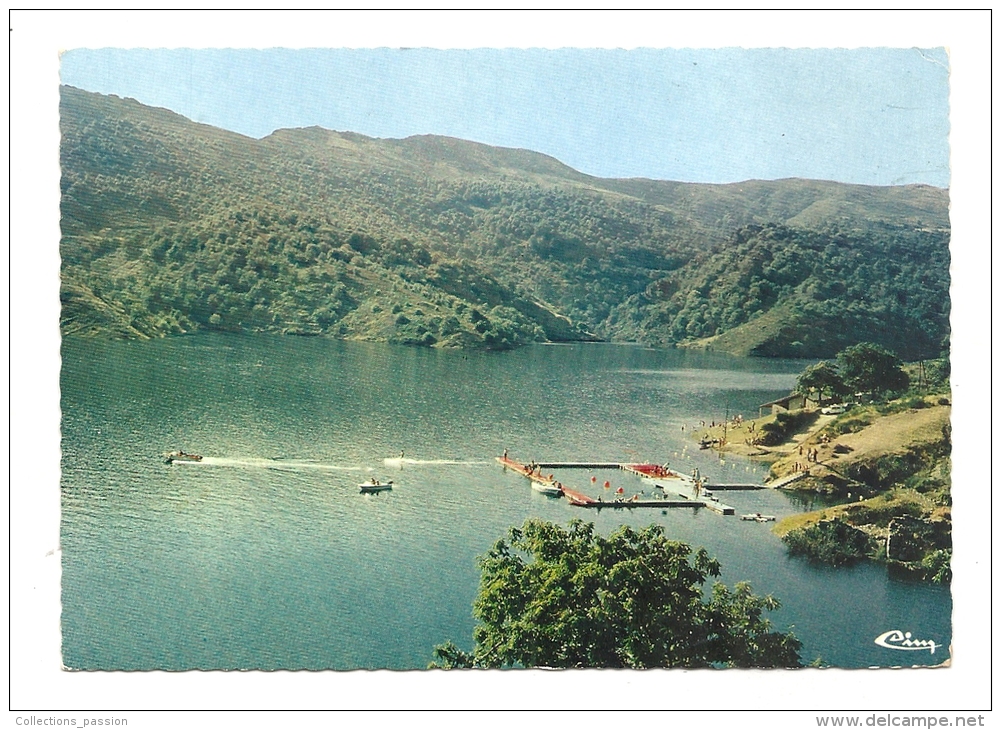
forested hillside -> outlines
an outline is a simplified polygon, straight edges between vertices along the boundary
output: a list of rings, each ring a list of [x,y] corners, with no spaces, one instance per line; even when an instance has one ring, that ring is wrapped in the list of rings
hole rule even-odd
[[[861,231],[799,229],[777,224],[747,226],[734,232],[731,240],[703,261],[658,281],[617,307],[609,321],[617,333],[661,344],[690,342],[742,354],[803,357],[832,353],[874,337],[902,357],[914,359],[948,349],[949,305],[947,293],[948,231],[916,231],[903,226],[872,225]]]
[[[713,186],[646,180],[605,180],[586,176],[545,155],[432,136],[385,140],[317,128],[280,130],[261,141],[198,124],[166,110],[66,87],[62,88],[62,329],[66,335],[148,337],[210,329],[315,334],[426,345],[504,348],[533,341],[604,338],[662,345],[687,344],[760,355],[825,357],[876,332],[903,357],[933,356],[948,348],[948,192],[924,186],[877,188],[798,179]]]

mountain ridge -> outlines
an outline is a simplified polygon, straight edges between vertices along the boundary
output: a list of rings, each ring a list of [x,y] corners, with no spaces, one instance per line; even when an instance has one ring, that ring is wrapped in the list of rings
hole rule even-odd
[[[386,140],[315,127],[281,129],[259,140],[205,125],[138,102],[61,87],[64,320],[64,333],[152,336],[217,328],[245,331],[296,331],[439,346],[509,347],[541,339],[627,339],[661,345],[727,343],[724,332],[744,325],[780,304],[808,323],[828,295],[827,327],[847,292],[879,291],[879,297],[853,313],[853,332],[878,322],[902,333],[889,338],[900,343],[921,332],[919,353],[943,348],[948,336],[948,191],[928,186],[878,187],[795,179],[717,184],[591,177],[543,153],[433,135]],[[784,342],[773,326],[765,350],[752,342],[743,353],[826,355],[830,345],[824,337]],[[705,284],[713,265],[741,266],[734,251],[779,262],[751,268],[724,289]],[[859,286],[825,288],[820,279],[837,275],[836,265],[851,265]],[[889,252],[913,260],[899,270],[866,263]],[[692,319],[692,287],[705,288],[704,317]],[[908,291],[918,291],[921,310],[907,311]],[[932,273],[922,271],[921,259],[932,261]],[[105,297],[99,307],[85,291]],[[388,325],[384,312],[400,307]],[[107,324],[119,312],[123,322]]]

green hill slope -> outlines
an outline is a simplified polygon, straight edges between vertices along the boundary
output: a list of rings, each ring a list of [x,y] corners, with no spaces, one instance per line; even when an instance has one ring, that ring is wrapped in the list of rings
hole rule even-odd
[[[948,333],[948,197],[946,191],[920,186],[878,188],[805,180],[755,181],[732,185],[697,185],[647,180],[605,180],[584,175],[545,155],[431,135],[388,141],[317,128],[280,130],[260,141],[195,123],[166,110],[66,87],[62,88],[63,333],[94,336],[154,336],[207,329],[309,333],[434,345],[509,347],[531,341],[603,338],[670,344],[715,338],[712,346],[757,354],[826,356],[874,322],[884,329],[888,342],[914,343],[913,350],[936,355]],[[846,335],[835,338],[803,335],[820,321]],[[783,231],[764,244],[761,231]]]

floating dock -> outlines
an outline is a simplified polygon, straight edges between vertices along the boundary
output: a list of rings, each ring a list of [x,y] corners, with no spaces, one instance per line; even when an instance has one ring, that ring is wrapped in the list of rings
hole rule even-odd
[[[687,483],[694,483],[695,476],[688,476],[664,466],[654,464],[638,463],[620,465],[620,469],[647,479],[664,479],[677,480]]]
[[[579,462],[562,461],[558,462],[538,462],[536,465],[543,469],[618,469],[622,466],[616,462]]]
[[[695,482],[684,484],[674,480],[668,483],[656,481],[654,485],[664,490],[665,495],[672,493],[692,501],[697,502],[713,511],[723,515],[735,515],[735,508],[720,502],[713,492],[713,488],[702,486],[697,487]]]
[[[537,467],[544,470],[575,469],[585,470],[589,469],[594,470],[605,469],[626,471],[648,479],[676,479],[685,483],[693,484],[694,478],[666,467],[654,464],[587,461],[551,461],[535,463]],[[712,484],[710,489],[735,491],[740,490],[759,490],[783,485],[768,485],[757,483],[728,483],[726,484]],[[522,466],[510,460],[506,464],[503,457],[498,457],[498,461],[513,469]]]
[[[506,456],[495,459],[506,468],[508,468],[537,483],[549,486],[556,485],[563,487],[554,479],[552,474],[543,474],[541,469],[548,465],[539,464],[535,464],[535,468],[531,469],[525,465],[510,459]]]
[[[564,495],[571,505],[584,507],[595,506],[598,504],[598,500],[595,499],[574,490],[564,487],[563,492]]]
[[[669,481],[672,487],[680,484],[685,485],[689,492],[693,489],[697,476],[689,476],[666,467],[650,464],[621,464],[621,469],[655,481]],[[703,487],[707,487],[711,490],[758,490],[767,488],[764,484],[746,483],[708,484],[706,480],[700,479]],[[665,484],[657,484],[663,488]]]
[[[607,501],[601,498],[596,499],[563,486],[563,493],[570,504],[574,506],[593,508],[671,508],[680,507],[695,508],[703,506],[702,502],[684,499],[679,501],[665,498],[652,500],[635,497],[630,499],[622,498],[617,498]]]
[[[537,483],[558,487],[571,505],[590,508],[631,508],[658,507],[662,508],[683,507],[693,508],[704,507],[723,515],[735,515],[735,508],[720,502],[713,494],[713,489],[764,488],[760,485],[720,485],[709,488],[697,483],[695,479],[658,465],[648,464],[625,464],[606,462],[535,462],[530,467],[505,456],[495,458],[498,463]],[[621,469],[654,481],[654,486],[664,491],[664,499],[641,499],[636,494],[632,498],[616,497],[611,500],[594,498],[566,486],[555,480],[553,475],[544,472],[561,468],[576,469]],[[668,495],[675,495],[681,499],[673,499]]]

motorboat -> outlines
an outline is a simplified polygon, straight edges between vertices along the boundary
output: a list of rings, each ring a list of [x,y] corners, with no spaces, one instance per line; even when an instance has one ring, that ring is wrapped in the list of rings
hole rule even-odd
[[[183,462],[194,463],[201,462],[203,458],[201,455],[187,453],[182,450],[171,452],[165,456],[165,463],[170,464],[177,462]]]
[[[393,481],[382,482],[377,479],[370,479],[370,480],[359,485],[360,491],[362,493],[373,493],[392,490],[393,486]]]
[[[741,515],[741,520],[747,521],[766,522],[775,521],[777,516],[771,515],[764,515],[760,513],[753,513],[749,514]]]
[[[532,489],[542,494],[549,496],[561,496],[564,494],[562,486],[557,482],[548,482],[544,483],[533,480],[531,484]]]

